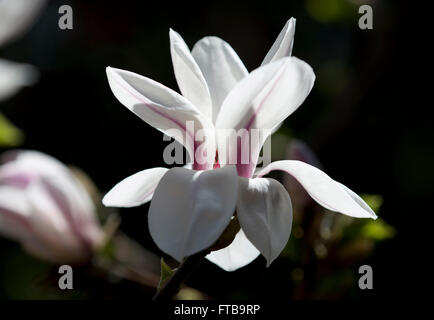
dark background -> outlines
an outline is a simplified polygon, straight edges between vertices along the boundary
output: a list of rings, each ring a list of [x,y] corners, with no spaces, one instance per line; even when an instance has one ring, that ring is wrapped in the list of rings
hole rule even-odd
[[[421,206],[431,194],[434,178],[433,128],[430,113],[432,103],[421,98],[423,93],[432,92],[428,68],[430,49],[424,49],[420,39],[429,42],[431,37],[422,17],[423,8],[412,8],[404,1],[364,1],[374,7],[374,30],[358,29],[358,4],[347,0],[238,2],[232,1],[173,2],[127,1],[51,1],[32,30],[21,39],[0,50],[2,58],[34,64],[41,73],[40,82],[1,104],[1,110],[14,124],[25,132],[25,141],[21,148],[37,149],[83,169],[104,193],[125,177],[140,170],[163,165],[162,152],[167,142],[162,142],[162,134],[146,124],[120,104],[114,97],[107,83],[104,67],[111,66],[133,71],[151,78],[178,91],[171,64],[168,33],[170,27],[181,34],[190,48],[203,36],[216,35],[229,42],[250,71],[258,66],[289,17],[297,18],[294,50],[292,54],[310,63],[317,76],[315,86],[302,107],[286,120],[283,130],[308,143],[320,158],[326,172],[356,191],[382,195],[384,200],[379,216],[397,229],[396,238],[379,245],[369,261],[374,270],[374,290],[360,294],[366,298],[424,297],[420,289],[428,285],[431,249],[425,247],[429,242],[429,220],[432,210]],[[278,260],[266,270],[263,259],[259,258],[249,266],[233,273],[226,273],[206,262],[195,277],[190,280],[191,284],[216,297],[237,297],[236,287],[249,290],[248,298],[278,298],[284,296],[285,286],[276,280],[275,274],[283,272]],[[122,229],[147,247],[158,252],[147,232],[146,214],[148,206],[122,210]],[[74,30],[61,31],[58,27],[58,6],[69,3],[74,10]]]

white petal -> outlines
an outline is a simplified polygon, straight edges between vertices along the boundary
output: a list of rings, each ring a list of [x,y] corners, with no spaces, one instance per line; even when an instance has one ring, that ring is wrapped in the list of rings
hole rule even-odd
[[[195,171],[179,167],[171,169],[164,175],[155,191],[149,211],[148,223],[151,236],[160,249],[179,261],[186,257],[205,249],[212,245],[220,236],[228,224],[235,211],[238,189],[238,179],[235,168],[231,165],[223,168],[207,171]]]
[[[284,57],[291,56],[293,47],[295,30],[296,20],[295,18],[290,18],[286,23],[284,27],[280,33],[272,46],[261,64],[264,65],[275,61]],[[272,128],[271,134],[275,133],[281,126],[282,122]]]
[[[102,201],[105,206],[114,207],[132,207],[141,205],[151,200],[154,192],[160,180],[169,169],[158,167],[156,168],[147,169],[134,174],[126,178],[114,186],[104,197]]]
[[[32,225],[33,232],[51,248],[59,251],[67,249],[71,247],[82,249],[79,238],[75,236],[74,231],[77,227],[74,223],[75,218],[75,213],[72,208],[74,204],[68,199],[66,194],[64,194],[52,184],[33,182],[27,191],[27,195],[32,209],[32,214],[29,219]]]
[[[42,217],[34,213],[39,210],[32,210],[32,219],[47,219],[52,221],[50,223],[61,227],[54,227],[58,229],[66,228],[65,225],[63,214],[59,208],[54,209],[53,198],[57,197],[59,201],[64,203],[68,211],[71,212],[74,221],[78,223],[83,232],[89,233],[89,238],[93,238],[99,229],[96,219],[96,211],[92,199],[85,188],[66,166],[56,159],[43,153],[35,151],[18,151],[9,151],[2,155],[2,160],[4,163],[0,168],[0,183],[6,185],[17,188],[24,194],[30,202],[36,202],[35,208],[47,206],[51,208],[50,210],[41,209]],[[42,199],[46,199],[45,203]]]
[[[23,247],[38,257],[51,261],[65,262],[67,257],[81,255],[83,249],[75,236],[71,233],[62,215],[58,213],[58,209],[51,206],[52,201],[47,198],[45,192],[35,194],[29,198],[29,193],[21,189],[5,186],[0,186],[0,232],[1,234],[21,243]],[[35,209],[35,204],[42,210]],[[31,189],[33,194],[33,186]]]
[[[150,79],[128,71],[107,67],[107,74],[110,86],[114,94],[122,104],[132,111],[147,123],[174,138],[186,148],[190,156],[190,159],[195,159],[195,132],[202,129],[206,133],[212,131],[212,124],[188,100],[174,91]],[[215,144],[213,135],[207,135],[204,140],[206,150],[210,150],[211,154],[215,152]],[[212,163],[209,164],[201,169],[212,168]],[[176,133],[173,129],[177,129]]]
[[[29,205],[25,194],[19,189],[2,185],[0,187],[0,233],[5,236],[17,240],[29,238],[31,235],[31,227],[28,219],[30,214],[31,214]]]
[[[228,43],[217,37],[205,37],[196,43],[192,50],[192,54],[200,68],[207,82],[212,101],[213,113],[213,118],[214,124],[224,100],[232,88],[249,73],[236,53]]]
[[[22,87],[31,85],[35,83],[38,77],[38,73],[36,69],[32,66],[27,64],[17,63],[1,59],[0,58],[0,101],[4,100],[12,96],[19,91]]]
[[[378,218],[376,214],[362,198],[353,191],[346,186],[336,181],[352,198],[352,199],[366,211],[369,213],[371,218],[376,219]]]
[[[212,120],[212,104],[208,86],[200,69],[183,39],[178,33],[171,29],[170,30],[170,46],[173,66],[178,85],[184,97],[185,97],[195,105],[208,119]]]
[[[65,185],[62,181],[48,178],[43,178],[32,183],[27,193],[32,209],[32,214],[30,217],[33,231],[39,241],[52,252],[53,257],[57,257],[59,261],[74,261],[87,259],[102,239],[102,233],[96,221],[93,213],[84,212],[80,199],[76,197],[76,192],[69,186]]]
[[[183,168],[189,169],[193,169],[193,164],[191,163],[185,163],[187,164],[183,165]]]
[[[240,178],[239,196],[237,206],[237,216],[241,226],[247,237],[266,259],[268,267],[273,260],[277,258],[286,245],[290,236],[292,224],[292,206],[290,198],[285,188],[277,181],[273,179],[259,178],[254,179]]]
[[[81,211],[85,214],[93,218],[95,208],[89,194],[81,183],[62,162],[48,155],[41,152],[29,150],[15,150],[6,152],[2,155],[1,160],[4,164],[0,168],[0,183],[13,186],[24,188],[35,179],[43,178],[53,180],[63,188],[68,195],[74,199],[73,202],[80,206]]]
[[[264,59],[261,65],[264,65],[275,61],[282,58],[290,56],[292,52],[294,40],[295,28],[296,23],[296,19],[290,18],[286,23],[283,29],[282,29],[274,43]]]
[[[222,108],[216,123],[218,150],[220,159],[227,163],[229,153],[226,149],[226,133],[224,129],[246,130],[252,138],[252,129],[259,129],[262,134],[252,145],[250,152],[251,158],[248,164],[244,164],[238,159],[237,168],[239,176],[251,177],[253,173],[261,147],[273,128],[280,123],[301,105],[309,93],[313,85],[315,78],[312,68],[306,63],[294,57],[288,57],[266,65],[255,70],[237,84],[224,101]],[[228,145],[232,152],[240,153],[241,143],[239,139],[237,145]]]
[[[65,166],[58,160],[53,157],[39,151],[31,150],[22,150],[19,149],[15,150],[11,150],[2,154],[1,157],[1,162],[2,164],[14,162],[17,165],[34,169],[38,168],[42,170],[47,173],[60,170],[64,170]]]
[[[17,188],[6,186],[0,186],[0,235],[4,236],[13,240],[20,242],[27,251],[36,256],[45,260],[56,262],[59,260],[54,257],[51,247],[40,241],[32,223],[32,209],[26,194],[23,190]],[[50,232],[51,230],[45,231]]]
[[[265,175],[274,170],[281,170],[293,176],[305,189],[314,200],[327,209],[344,214],[349,216],[361,218],[378,218],[375,214],[363,200],[352,191],[338,182],[335,181],[322,171],[315,167],[300,161],[292,160],[283,160],[274,162],[257,173],[258,177]]]
[[[318,158],[317,157],[307,144],[300,140],[296,139],[291,139],[288,145],[285,159],[293,160],[297,160],[314,166],[321,170],[322,167]],[[302,207],[305,208],[315,201],[310,196],[299,182],[290,175],[286,175],[283,178],[283,184],[286,188],[291,196],[294,206]]]
[[[34,0],[30,1],[26,0],[2,0],[0,3],[0,46],[13,39],[21,35],[31,25],[46,2],[46,0]]]
[[[234,271],[245,266],[249,264],[259,256],[260,252],[256,248],[246,237],[243,231],[241,229],[236,235],[232,243],[228,246],[222,249],[212,252],[206,256],[206,259],[215,264],[221,268],[226,271]]]

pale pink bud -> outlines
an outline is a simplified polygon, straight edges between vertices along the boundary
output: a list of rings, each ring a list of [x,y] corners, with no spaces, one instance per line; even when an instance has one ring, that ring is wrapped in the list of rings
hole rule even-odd
[[[88,261],[94,251],[101,243],[103,234],[97,219],[94,205],[88,193],[80,182],[75,178],[67,167],[57,160],[40,152],[32,151],[11,151],[3,155],[3,163],[0,167],[0,234],[20,242],[25,249],[36,256],[43,259],[58,263],[82,263]]]

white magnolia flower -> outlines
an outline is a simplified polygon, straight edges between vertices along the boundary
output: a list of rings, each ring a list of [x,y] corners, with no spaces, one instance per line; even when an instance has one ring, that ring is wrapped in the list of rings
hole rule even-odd
[[[170,34],[172,59],[175,73],[182,95],[148,78],[121,69],[107,68],[108,79],[113,92],[120,102],[149,124],[169,135],[173,128],[180,130],[183,136],[172,136],[185,146],[193,162],[192,170],[185,168],[153,168],[136,173],[117,184],[102,200],[106,206],[128,207],[140,205],[152,199],[148,220],[151,236],[161,249],[179,261],[188,256],[210,247],[220,236],[229,223],[235,211],[241,227],[233,242],[227,247],[209,254],[206,258],[226,270],[231,271],[250,263],[262,252],[268,265],[281,253],[289,238],[292,220],[292,209],[290,197],[283,186],[275,180],[262,177],[273,170],[283,170],[297,179],[315,201],[328,209],[352,216],[376,218],[375,214],[356,194],[315,167],[299,161],[277,161],[254,174],[259,152],[267,136],[263,136],[245,164],[223,165],[229,161],[222,158],[226,147],[225,137],[219,133],[226,129],[245,130],[249,136],[254,129],[274,129],[302,104],[312,88],[315,77],[311,67],[303,61],[290,56],[293,43],[295,20],[290,18],[263,61],[262,66],[249,73],[230,45],[216,37],[205,37],[196,44],[191,52],[178,33],[171,30]],[[217,162],[202,162],[196,151],[203,146],[212,156],[216,155]],[[200,147],[194,139],[198,130],[205,130],[206,134]],[[241,153],[240,141],[229,146],[233,153]],[[186,121],[193,121],[195,125],[193,132],[185,125]]]
[[[61,162],[45,154],[34,151],[9,151],[2,157],[4,162],[0,167],[0,234],[20,242],[25,249],[39,258],[58,263],[79,263],[87,261],[102,241],[102,230],[96,219],[95,208],[91,199],[84,187]]]
[[[19,37],[26,31],[34,21],[45,4],[47,0],[0,0],[0,47]],[[37,80],[37,72],[35,68],[27,64],[12,62],[0,58],[0,101],[7,99],[24,86],[32,85]]]

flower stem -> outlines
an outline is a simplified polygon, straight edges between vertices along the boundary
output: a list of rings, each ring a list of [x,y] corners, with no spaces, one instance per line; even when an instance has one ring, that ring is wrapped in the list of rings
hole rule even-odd
[[[172,299],[178,292],[182,283],[191,273],[195,268],[201,261],[209,252],[209,250],[204,250],[189,257],[184,260],[172,275],[165,283],[162,287],[156,294],[153,298],[153,301],[162,301]]]

